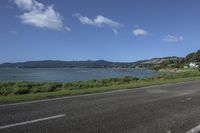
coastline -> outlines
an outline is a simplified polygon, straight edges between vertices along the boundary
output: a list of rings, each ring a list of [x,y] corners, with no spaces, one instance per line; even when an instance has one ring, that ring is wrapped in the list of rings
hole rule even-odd
[[[161,75],[152,77],[144,78],[127,77],[119,78],[113,78],[98,80],[94,80],[82,81],[67,83],[40,83],[38,87],[33,85],[38,85],[38,83],[30,82],[15,82],[7,83],[7,89],[13,89],[13,92],[10,93],[3,96],[1,91],[0,100],[0,104],[13,103],[28,101],[45,99],[62,97],[67,96],[72,96],[77,95],[88,94],[104,92],[119,90],[128,89],[132,89],[151,86],[157,85],[170,84],[189,81],[200,80],[200,73],[197,69],[192,71],[182,72],[171,73],[167,72],[163,72]],[[0,83],[2,89],[3,84],[5,83]],[[24,86],[20,88],[20,85]],[[40,91],[43,89],[45,91]],[[16,87],[17,88],[12,88],[12,87]],[[11,84],[11,86],[8,85]],[[27,88],[25,87],[28,86]]]

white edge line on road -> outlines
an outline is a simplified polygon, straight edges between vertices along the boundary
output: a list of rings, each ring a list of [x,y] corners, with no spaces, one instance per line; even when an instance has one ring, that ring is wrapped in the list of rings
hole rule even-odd
[[[187,133],[198,133],[200,130],[200,125],[197,126],[186,132]]]
[[[144,87],[142,87],[131,89],[124,89],[111,91],[103,92],[89,94],[77,95],[73,96],[69,96],[54,98],[47,99],[41,100],[39,100],[24,102],[15,103],[11,104],[13,103],[9,104],[4,104],[0,105],[0,107],[4,107],[11,106],[21,105],[33,103],[45,102],[52,101],[67,99],[75,98],[80,97],[94,96],[96,95],[107,94],[117,92],[122,92],[132,90],[145,89],[155,87],[162,87],[166,86],[175,85],[183,84],[191,82],[196,82],[194,81],[187,81],[187,82],[171,83],[170,84],[156,85]]]
[[[18,126],[29,124],[38,122],[42,121],[46,121],[47,120],[59,118],[67,116],[64,114],[61,115],[59,115],[48,117],[43,118],[32,120],[23,122],[11,124],[2,126],[0,126],[0,129],[4,129]]]

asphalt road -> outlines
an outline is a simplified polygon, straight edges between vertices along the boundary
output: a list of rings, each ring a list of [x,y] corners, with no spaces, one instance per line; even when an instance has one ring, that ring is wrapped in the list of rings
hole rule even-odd
[[[145,88],[135,89],[90,95],[62,98],[58,99],[24,103],[20,104],[0,105],[0,133],[78,133],[187,133],[197,133],[200,129],[200,80],[191,82]]]

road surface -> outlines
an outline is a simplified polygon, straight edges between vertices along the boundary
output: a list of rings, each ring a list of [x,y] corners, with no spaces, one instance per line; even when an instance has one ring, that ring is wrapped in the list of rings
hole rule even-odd
[[[105,93],[62,98],[22,103],[18,104],[0,105],[0,133],[74,133],[198,133],[200,130],[200,81],[193,81],[191,82],[174,84],[172,85],[166,85],[119,91]]]

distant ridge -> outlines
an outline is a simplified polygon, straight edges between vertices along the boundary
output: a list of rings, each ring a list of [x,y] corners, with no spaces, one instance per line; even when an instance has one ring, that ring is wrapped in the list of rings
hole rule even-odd
[[[128,63],[117,63],[101,60],[93,61],[89,60],[85,61],[67,61],[51,60],[45,60],[43,61],[30,61],[24,62],[10,63],[6,63],[0,64],[0,67],[3,68],[73,68],[77,67],[84,68],[97,68],[114,67],[116,65],[125,65]]]
[[[6,63],[0,64],[0,68],[134,68],[139,66],[140,67],[145,67],[147,63],[148,64],[155,64],[160,63],[165,60],[169,60],[182,59],[179,57],[166,57],[162,58],[155,58],[148,60],[143,60],[135,62],[113,62],[102,60],[93,61],[89,60],[85,61],[66,61],[52,60],[34,61],[21,62],[13,63]]]
[[[22,62],[12,63],[6,63],[0,64],[0,68],[135,68],[150,69],[157,70],[171,68],[182,68],[186,66],[188,66],[189,63],[194,62],[200,64],[200,50],[196,51],[198,52],[194,52],[189,54],[185,57],[178,57],[174,56],[168,57],[159,58],[155,58],[148,60],[142,60],[134,62],[113,62],[102,60],[98,60],[94,61],[90,60],[84,61],[65,61],[53,60],[33,61]]]

